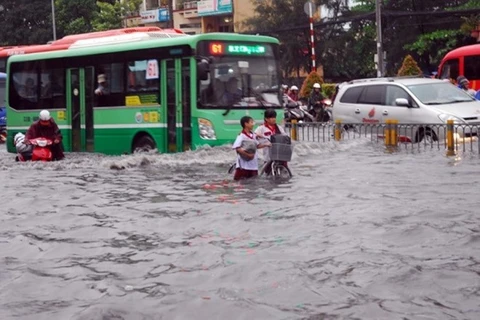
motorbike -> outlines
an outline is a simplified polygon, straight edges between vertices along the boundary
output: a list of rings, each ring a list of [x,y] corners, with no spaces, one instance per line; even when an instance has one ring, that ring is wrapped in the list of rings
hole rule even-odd
[[[303,112],[304,116],[304,121],[307,122],[314,122],[316,121],[315,116],[314,116],[309,112],[308,107],[306,104],[300,103],[298,107]]]
[[[314,105],[309,109],[309,113],[313,118],[314,116],[315,122],[327,122],[331,120],[332,120],[332,100],[327,98],[328,99],[323,99],[321,102]]]
[[[301,106],[302,104],[298,102],[293,102],[291,101],[285,105],[284,111],[285,113],[285,120],[286,122],[290,122],[293,120],[297,120],[298,124],[299,123],[306,121],[306,118],[311,118],[304,115],[309,112],[304,111],[306,107],[302,108]]]
[[[27,144],[29,144],[33,146],[31,157],[29,156],[25,156],[20,153],[17,154],[18,161],[23,162],[30,160],[33,161],[43,161],[45,162],[53,160],[53,155],[50,147],[53,143],[53,141],[49,139],[41,137],[28,140]]]

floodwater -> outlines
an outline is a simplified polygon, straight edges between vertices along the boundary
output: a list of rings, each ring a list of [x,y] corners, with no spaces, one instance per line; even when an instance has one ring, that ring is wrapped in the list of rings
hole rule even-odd
[[[68,160],[54,163],[18,163],[0,146],[0,174],[2,201],[0,208],[0,319],[63,319],[126,319],[406,319],[480,319],[480,218],[478,212],[480,176],[480,157],[474,154],[447,158],[442,150],[401,151],[392,155],[366,138],[338,143],[297,143],[291,167],[295,177],[288,181],[273,181],[263,178],[236,184],[226,172],[235,155],[227,146],[173,155],[136,155],[112,157],[88,154],[67,154]]]

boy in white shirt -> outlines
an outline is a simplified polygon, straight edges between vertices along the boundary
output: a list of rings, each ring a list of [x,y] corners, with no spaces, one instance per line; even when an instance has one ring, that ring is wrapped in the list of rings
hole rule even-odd
[[[255,124],[253,118],[245,116],[240,119],[243,130],[237,137],[232,147],[238,153],[236,164],[236,168],[234,176],[234,180],[247,179],[258,175],[258,161],[256,149],[267,147],[271,143],[259,143],[254,132],[252,130]]]
[[[261,142],[270,142],[271,136],[278,134],[286,134],[283,128],[279,126],[276,122],[277,112],[273,109],[267,109],[264,114],[264,124],[259,126],[255,131],[255,133]],[[266,164],[270,161],[269,149],[265,147],[264,152],[264,160]],[[271,167],[265,164],[264,169],[265,174],[270,175]],[[286,163],[283,164],[286,166]]]

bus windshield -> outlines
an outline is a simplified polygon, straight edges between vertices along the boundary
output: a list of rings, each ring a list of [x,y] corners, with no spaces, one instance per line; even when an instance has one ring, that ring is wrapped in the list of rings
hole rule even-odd
[[[278,71],[276,59],[272,56],[230,56],[212,57],[208,79],[200,82],[199,99],[199,108],[259,108],[272,107],[277,108],[281,106],[280,94],[278,84]]]

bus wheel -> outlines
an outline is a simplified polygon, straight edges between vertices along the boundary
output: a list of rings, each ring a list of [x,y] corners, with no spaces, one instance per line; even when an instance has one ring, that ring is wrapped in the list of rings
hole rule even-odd
[[[153,140],[150,136],[142,136],[138,138],[134,141],[133,148],[133,153],[138,153],[149,152],[154,149],[156,148],[155,142]]]

